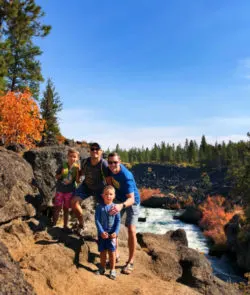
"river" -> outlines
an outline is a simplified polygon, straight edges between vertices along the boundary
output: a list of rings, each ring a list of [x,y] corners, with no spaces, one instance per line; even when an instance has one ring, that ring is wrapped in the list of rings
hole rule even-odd
[[[137,232],[149,232],[159,234],[163,234],[170,230],[176,230],[179,228],[184,229],[186,233],[188,241],[188,246],[201,252],[205,254],[212,266],[214,274],[221,279],[228,282],[237,282],[244,281],[244,277],[240,276],[236,266],[225,255],[220,258],[208,255],[209,249],[207,240],[198,226],[190,224],[187,224],[179,220],[173,219],[173,216],[179,212],[175,210],[171,210],[141,207],[140,217],[146,217],[146,222],[138,222],[137,228]]]

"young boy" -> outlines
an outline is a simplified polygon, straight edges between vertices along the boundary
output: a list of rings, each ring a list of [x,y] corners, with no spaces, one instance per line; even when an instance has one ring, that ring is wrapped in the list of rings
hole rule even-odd
[[[104,203],[97,206],[95,216],[95,220],[98,233],[98,250],[100,253],[100,266],[96,273],[98,275],[103,275],[105,272],[107,251],[109,255],[110,267],[110,273],[109,277],[112,279],[116,278],[115,264],[116,262],[116,241],[120,228],[120,213],[113,216],[109,214],[110,209],[114,205],[113,201],[115,197],[115,190],[113,186],[109,185],[104,188],[103,195],[102,195]]]
[[[53,224],[55,226],[57,222],[61,209],[63,206],[64,218],[64,229],[68,231],[68,220],[69,210],[71,202],[72,197],[76,187],[76,183],[79,182],[79,167],[78,163],[79,157],[79,153],[77,150],[70,148],[68,152],[67,162],[64,162],[62,166],[60,166],[56,173],[57,184],[56,185],[56,192],[54,200]]]

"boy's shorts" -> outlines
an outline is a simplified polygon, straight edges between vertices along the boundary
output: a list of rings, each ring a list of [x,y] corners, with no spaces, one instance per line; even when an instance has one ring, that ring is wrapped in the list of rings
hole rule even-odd
[[[56,192],[54,200],[54,206],[57,207],[62,207],[67,209],[71,208],[71,201],[73,194],[72,192],[68,193],[58,192]]]
[[[99,236],[98,239],[98,251],[101,252],[105,250],[110,250],[108,251],[115,252],[116,250],[116,238],[111,239],[107,238],[109,239],[103,239],[103,238]]]
[[[135,204],[133,205],[128,207],[122,210],[120,214],[121,214],[121,218],[126,212],[125,226],[128,227],[130,225],[136,225],[138,220],[139,214],[140,205]]]

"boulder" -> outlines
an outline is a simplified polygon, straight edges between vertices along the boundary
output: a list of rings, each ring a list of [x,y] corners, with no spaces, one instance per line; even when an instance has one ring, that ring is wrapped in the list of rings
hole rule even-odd
[[[14,262],[9,253],[6,247],[3,243],[0,242],[0,294],[3,295],[17,294],[20,295],[34,295],[36,294],[33,288],[24,278],[18,263]]]
[[[246,272],[250,272],[250,242],[249,244],[250,239],[249,234],[245,233],[239,235],[241,229],[240,220],[240,215],[235,215],[230,221],[224,228],[227,239],[227,245],[229,250],[236,256],[236,260],[237,264],[240,268]]]
[[[35,210],[31,204],[27,203],[27,200],[32,198],[34,192],[34,188],[32,187],[33,173],[31,166],[21,157],[17,154],[15,152],[9,151],[3,148],[0,148],[0,224],[5,223],[9,221],[18,217],[30,217],[35,215]]]
[[[43,207],[52,206],[52,200],[55,194],[55,189],[56,181],[55,177],[56,171],[61,163],[66,160],[69,147],[61,145],[56,145],[58,146],[44,147],[30,150],[24,153],[24,157],[32,166],[36,183],[41,198],[37,201],[36,206],[40,208]],[[79,150],[81,159],[88,156],[87,150],[84,148],[76,148]]]
[[[170,231],[163,235],[158,235],[150,233],[141,233],[137,234],[138,241],[142,248],[151,256],[152,262],[152,267],[155,273],[162,279],[167,281],[174,280],[195,289],[202,294],[215,295],[233,295],[240,294],[235,288],[218,279],[213,275],[211,266],[206,257],[195,250],[187,247],[187,242],[186,235],[184,230],[180,229],[176,231]]]
[[[180,215],[175,216],[175,219],[178,219],[186,223],[194,224],[198,224],[198,223],[202,217],[202,212],[196,208],[192,206],[188,206]]]

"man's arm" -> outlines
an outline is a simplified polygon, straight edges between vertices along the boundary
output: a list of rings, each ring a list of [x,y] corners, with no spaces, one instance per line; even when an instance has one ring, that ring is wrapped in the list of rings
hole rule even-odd
[[[127,200],[125,202],[118,204],[117,204],[111,208],[110,213],[111,215],[115,215],[123,209],[129,207],[133,205],[135,201],[134,194],[135,193],[128,193],[130,194],[126,194]]]

